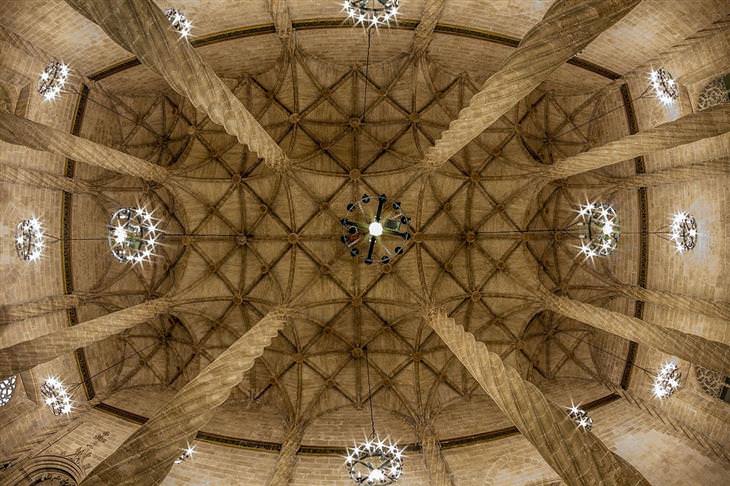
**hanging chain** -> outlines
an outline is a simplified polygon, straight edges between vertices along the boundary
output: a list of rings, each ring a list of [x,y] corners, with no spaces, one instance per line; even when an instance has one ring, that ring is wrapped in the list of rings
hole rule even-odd
[[[361,124],[364,124],[365,120],[366,111],[367,105],[367,93],[369,81],[368,80],[369,68],[369,64],[371,45],[371,38],[372,28],[369,26],[367,30],[368,38],[367,50],[366,57],[365,75],[364,98],[362,112],[362,117]]]
[[[371,388],[370,375],[369,365],[368,350],[366,345],[364,351],[365,356],[367,377],[368,389],[368,397],[371,425],[371,437],[375,437],[375,426],[372,403],[373,399]]]

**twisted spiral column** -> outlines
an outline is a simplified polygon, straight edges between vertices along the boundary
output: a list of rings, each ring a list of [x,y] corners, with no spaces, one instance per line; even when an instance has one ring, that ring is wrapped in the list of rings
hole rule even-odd
[[[575,361],[577,365],[590,376],[631,405],[667,426],[669,433],[690,441],[705,453],[719,458],[730,463],[730,451],[727,447],[730,443],[730,435],[726,432],[727,426],[717,424],[727,424],[730,420],[730,411],[724,411],[726,420],[718,419],[718,410],[705,410],[701,407],[688,407],[686,403],[686,397],[697,394],[685,387],[673,395],[670,400],[656,401],[647,401],[628,390],[614,384],[610,380],[605,374],[598,372],[579,361]],[[720,400],[711,400],[719,405]]]
[[[55,190],[75,194],[89,194],[97,192],[86,183],[47,172],[27,169],[13,165],[4,163],[0,163],[0,181],[13,184],[17,184],[29,186],[37,188]]]
[[[542,20],[527,33],[516,50],[503,62],[498,70],[485,82],[480,91],[472,97],[467,107],[461,110],[457,119],[452,121],[435,145],[427,150],[423,163],[426,169],[433,170],[439,167],[529,94],[553,72],[580,51],[601,33],[622,19],[640,0],[586,0],[578,2],[571,0],[558,0],[546,13]]]
[[[449,468],[441,452],[441,448],[435,431],[431,425],[425,425],[417,428],[417,432],[422,449],[422,454],[425,465],[428,472],[430,486],[454,486]]]
[[[294,468],[297,462],[297,453],[301,445],[304,431],[304,427],[300,424],[296,424],[290,430],[282,444],[282,447],[278,456],[273,474],[268,483],[268,486],[288,486],[293,475]]]
[[[197,432],[212,418],[214,411],[228,399],[232,389],[240,383],[245,372],[249,370],[271,341],[285,325],[287,310],[272,310],[253,327],[238,339],[186,385],[149,420],[132,434],[121,446],[94,468],[87,478],[82,481],[82,486],[130,485],[155,485],[161,483],[188,442],[192,442]]]
[[[667,328],[630,316],[565,297],[555,295],[545,291],[540,296],[544,304],[545,308],[563,316],[573,319],[609,333],[649,346],[692,363],[730,375],[730,347],[724,344],[686,333],[673,329]]]
[[[694,407],[687,402],[693,392],[685,389],[679,390],[671,398],[655,405],[636,396],[627,390],[608,384],[604,380],[604,383],[610,390],[623,398],[632,405],[658,420],[665,425],[676,434],[691,441],[708,454],[716,456],[730,463],[729,437],[727,431],[727,422],[718,422],[717,418],[703,409]],[[719,400],[715,400],[721,406]]]
[[[725,325],[730,324],[730,302],[707,300],[683,295],[665,291],[654,290],[632,285],[614,285],[613,289],[617,292],[621,293],[633,299],[663,306],[672,309],[691,312],[701,314],[710,317],[725,320]]]
[[[700,390],[685,387],[672,395],[671,400],[667,400],[661,404],[666,414],[687,425],[687,427],[695,431],[719,445],[724,453],[726,460],[730,461],[730,407],[720,399],[705,394]]]
[[[180,39],[159,7],[151,0],[66,0],[68,4],[102,28],[117,44],[136,55],[139,60],[162,76],[175,91],[187,97],[197,109],[207,114],[212,121],[222,126],[226,132],[236,137],[239,142],[246,145],[264,159],[265,164],[275,170],[285,170],[289,165],[289,161],[283,151],[214,71],[200,56],[190,43]]]
[[[65,294],[45,297],[37,300],[15,304],[9,304],[0,306],[0,323],[5,324],[24,320],[59,311],[64,311],[80,304],[82,300],[79,295],[73,294]]]
[[[38,365],[52,360],[62,355],[118,334],[123,331],[132,328],[157,316],[168,311],[175,302],[167,297],[152,300],[78,324],[74,326],[51,332],[47,334],[0,349],[0,376],[9,376],[32,368]]]
[[[499,355],[490,351],[484,343],[476,341],[473,335],[459,326],[441,310],[432,310],[428,317],[429,324],[508,418],[512,421],[525,438],[532,444],[546,461],[568,485],[650,485],[640,473],[624,460],[614,454],[590,432],[578,430],[566,412],[545,398],[538,388],[521,378],[517,370],[505,366]]]
[[[0,140],[13,144],[61,155],[67,158],[112,171],[161,183],[165,182],[169,176],[169,172],[164,168],[127,154],[94,142],[6,112],[0,112]]]
[[[294,32],[288,8],[288,0],[269,0],[268,2],[271,15],[277,35],[281,41],[284,48],[290,56],[292,55],[296,46],[294,38]]]
[[[419,23],[415,29],[413,42],[411,51],[414,55],[418,55],[425,53],[433,37],[433,32],[437,24],[440,19],[445,6],[445,0],[426,0],[423,9]]]
[[[683,166],[678,166],[647,174],[642,174],[626,177],[610,177],[599,174],[594,175],[600,182],[616,190],[630,190],[642,187],[653,187],[668,184],[673,184],[726,177],[730,176],[730,157]]]
[[[549,181],[568,177],[638,157],[644,155],[727,133],[730,129],[730,104],[721,104],[704,111],[690,114],[683,117],[602,145],[570,157],[558,161],[547,169],[541,177],[545,181]]]

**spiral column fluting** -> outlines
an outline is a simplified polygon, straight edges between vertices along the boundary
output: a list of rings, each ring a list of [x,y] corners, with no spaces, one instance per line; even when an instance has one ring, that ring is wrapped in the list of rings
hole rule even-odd
[[[588,0],[580,2],[565,0],[558,0],[546,13],[542,20],[529,31],[514,52],[510,54],[495,73],[486,80],[480,91],[471,98],[469,105],[461,110],[457,119],[453,120],[434,146],[428,149],[422,163],[426,170],[433,170],[438,168],[523,99],[552,73],[580,51],[601,33],[616,23],[638,4],[640,0]]]
[[[628,340],[649,346],[692,363],[714,370],[720,371],[726,374],[730,374],[730,347],[724,344],[651,323],[647,321],[565,297],[559,296],[545,291],[540,293],[545,308],[565,317],[570,318],[606,332],[622,337]]]
[[[78,324],[74,326],[54,331],[47,334],[0,349],[0,376],[9,376],[32,368],[38,365],[52,360],[57,357],[118,334],[125,330],[130,329],[168,311],[174,303],[174,299],[166,298],[158,298]]]
[[[304,431],[303,425],[299,424],[295,424],[288,432],[284,440],[275,465],[274,473],[268,483],[268,486],[287,486],[291,480],[297,460],[297,453],[301,444]]]
[[[188,443],[192,443],[197,432],[210,421],[216,409],[228,399],[233,388],[240,383],[245,372],[249,370],[286,323],[287,310],[277,309],[270,312],[248,331],[239,338],[186,385],[167,403],[110,455],[97,465],[81,484],[85,486],[98,485],[156,485],[163,481],[176,459]]]
[[[689,114],[676,120],[659,125],[599,146],[573,156],[559,160],[547,169],[541,177],[544,182],[568,177],[635,158],[644,155],[724,134],[730,131],[730,105],[722,104],[704,111]]]
[[[165,15],[152,0],[66,0],[70,5],[90,20],[98,25],[119,45],[136,55],[141,62],[161,75],[175,91],[188,98],[195,108],[207,114],[212,121],[222,126],[226,132],[236,137],[240,143],[246,145],[263,159],[265,164],[276,171],[286,171],[290,162],[283,151],[230,89],[189,43],[178,38]]]
[[[433,308],[427,317],[429,324],[495,403],[555,471],[568,485],[650,485],[640,473],[627,462],[614,454],[599,440],[592,433],[578,429],[565,411],[548,400],[537,387],[523,379],[515,369],[505,366],[500,356],[489,350],[485,344],[477,341],[472,334],[466,331],[442,310]]]
[[[161,183],[165,182],[169,176],[168,170],[162,167],[117,150],[36,122],[5,112],[0,112],[0,140],[10,143],[48,152],[63,156],[67,158],[111,171]]]

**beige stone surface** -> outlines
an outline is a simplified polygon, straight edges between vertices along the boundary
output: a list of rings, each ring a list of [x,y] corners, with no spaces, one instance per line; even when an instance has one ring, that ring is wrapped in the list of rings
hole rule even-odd
[[[720,484],[728,474],[728,406],[698,388],[693,362],[725,369],[730,275],[727,105],[697,113],[697,96],[708,81],[728,71],[727,2],[706,0],[668,6],[664,0],[644,0],[618,20],[585,8],[611,9],[617,2],[505,0],[403,0],[399,24],[373,32],[369,57],[366,30],[343,23],[339,3],[314,0],[180,1],[174,4],[193,20],[192,48],[179,41],[158,10],[171,6],[162,2],[96,2],[93,22],[63,1],[16,0],[4,6],[0,25],[0,134],[0,263],[4,278],[0,298],[0,357],[44,363],[19,373],[13,402],[0,409],[0,463],[22,464],[47,454],[77,458],[86,476],[99,465],[118,481],[135,481],[125,467],[159,460],[156,476],[142,479],[169,485],[240,484],[346,485],[343,449],[370,432],[369,404],[373,405],[377,431],[408,446],[402,485],[557,485],[569,473],[544,458],[578,453],[560,444],[562,436],[574,439],[563,409],[572,401],[595,405],[593,434],[611,470],[631,466],[652,484]],[[538,448],[511,427],[520,421],[503,411],[421,315],[426,302],[444,306],[457,324],[498,356],[508,373],[559,407],[540,424],[563,432]],[[412,218],[413,239],[402,257],[385,268],[354,263],[337,241],[345,205],[365,193],[395,195]],[[134,433],[189,385],[211,377],[206,372],[266,314],[284,302],[299,310],[247,369],[222,387],[206,382],[215,393],[191,401],[186,427],[154,432],[162,446],[137,447]],[[536,51],[524,49],[535,31],[546,33],[546,45],[576,46],[590,40],[571,60],[567,51],[537,59],[550,73],[519,64],[511,75],[525,84],[498,84],[500,110],[485,112],[482,125],[436,173],[424,176],[418,165],[501,67]],[[139,203],[155,209],[165,231],[155,262],[136,268],[119,264],[109,256],[105,230],[112,210]],[[576,206],[588,200],[608,201],[618,210],[623,233],[616,253],[593,265],[575,256],[576,237],[559,234],[574,221]],[[31,266],[17,260],[12,242],[16,222],[32,214],[42,219],[49,235],[68,239],[50,244],[42,260]],[[51,415],[37,389],[49,374],[75,385],[79,411],[70,421]],[[681,256],[658,232],[678,209],[696,216],[701,234],[696,249]],[[55,103],[43,103],[34,89],[39,71],[54,56],[72,65],[70,84]],[[649,395],[654,372],[669,358],[679,361],[683,388],[663,403]],[[680,83],[680,102],[666,108],[653,97],[647,82],[649,68],[667,67]],[[292,172],[275,171],[237,136],[254,128],[269,149],[297,162]],[[142,302],[184,293],[187,302],[152,317],[113,323]],[[538,282],[572,305],[551,313],[527,287]],[[193,460],[167,468],[188,438],[199,451]],[[556,17],[566,5],[577,10],[560,18],[564,29],[554,33],[541,19]],[[630,129],[622,89],[633,105],[637,126]],[[553,171],[558,178],[541,188],[529,181]],[[249,126],[232,127],[233,114],[249,113]],[[83,332],[89,322],[104,325],[94,334]],[[141,66],[119,66],[139,54]]]

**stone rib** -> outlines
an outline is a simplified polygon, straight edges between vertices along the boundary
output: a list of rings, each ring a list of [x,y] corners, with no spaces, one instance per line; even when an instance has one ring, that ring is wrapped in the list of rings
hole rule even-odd
[[[53,360],[57,357],[118,334],[123,331],[132,328],[165,312],[173,305],[173,299],[160,298],[146,302],[81,323],[77,325],[59,330],[0,349],[0,376],[9,376],[32,368],[40,364]]]
[[[187,41],[178,38],[164,14],[152,0],[66,0],[69,4],[87,18],[101,27],[117,44],[136,55],[139,60],[162,76],[175,91],[187,97],[195,108],[207,114],[212,121],[222,126],[226,132],[236,137],[239,142],[246,145],[264,159],[265,164],[275,170],[285,170],[289,165],[289,161],[283,151],[213,70]]]
[[[541,296],[546,309],[604,331],[654,348],[692,363],[698,364],[704,367],[730,374],[730,349],[727,345],[709,340],[673,329],[667,328],[630,316],[565,297],[543,292]]]
[[[302,425],[295,425],[288,433],[282,445],[276,464],[273,475],[269,481],[267,486],[288,486],[291,480],[297,460],[297,453],[301,444],[304,431]]]
[[[554,71],[579,52],[601,33],[623,18],[640,1],[636,0],[587,0],[579,2],[568,0],[558,0],[546,13],[543,19],[529,31],[515,51],[503,62],[498,70],[485,82],[480,91],[473,96],[468,107],[461,110],[457,119],[452,121],[435,145],[427,150],[423,163],[426,169],[433,170],[441,166],[531,92]]]
[[[516,370],[505,366],[499,355],[490,351],[484,343],[477,342],[472,334],[466,331],[442,311],[434,310],[428,317],[429,324],[480,385],[490,396],[503,413],[510,419],[522,434],[568,485],[650,485],[640,473],[624,460],[614,454],[591,433],[578,430],[565,411],[549,401],[537,387],[521,378]]]
[[[85,486],[98,485],[154,485],[162,482],[187,442],[192,442],[196,434],[212,417],[216,408],[226,401],[234,387],[240,383],[244,375],[286,323],[286,311],[274,310],[269,313],[221,354],[184,387],[148,421],[138,429],[118,448],[95,468],[81,484]]]
[[[0,112],[0,140],[10,143],[56,154],[76,161],[103,168],[111,171],[161,183],[165,182],[169,178],[169,173],[165,168],[86,139],[69,134],[51,127],[22,118],[6,112]]]
[[[581,173],[597,169],[648,154],[720,135],[730,131],[730,104],[721,104],[704,111],[690,114],[676,120],[659,125],[599,146],[582,153],[558,161],[546,171],[542,177],[546,181],[569,177]]]

